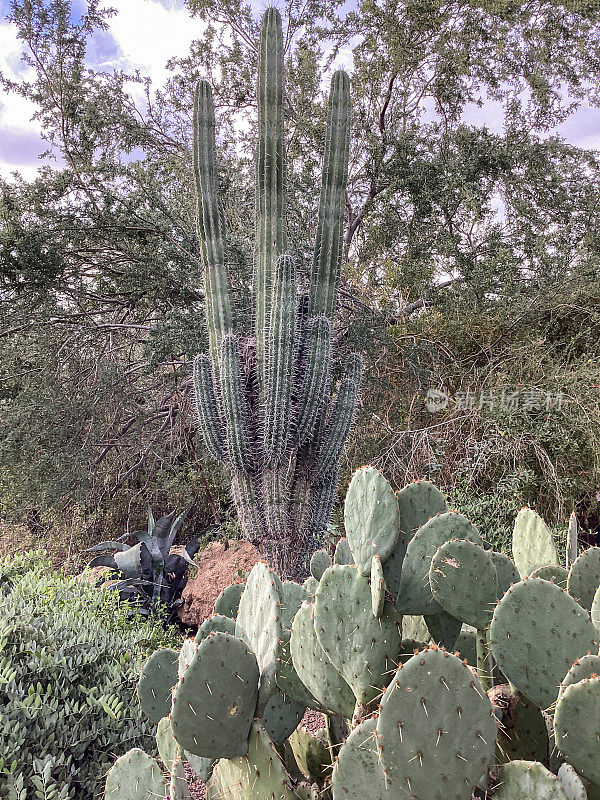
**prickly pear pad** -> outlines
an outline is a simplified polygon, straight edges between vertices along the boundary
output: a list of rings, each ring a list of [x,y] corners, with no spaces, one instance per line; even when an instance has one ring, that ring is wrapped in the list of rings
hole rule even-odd
[[[555,583],[563,589],[567,589],[567,585],[569,572],[564,566],[556,564],[558,565],[548,565],[539,567],[532,572],[530,577],[538,577]]]
[[[520,575],[516,567],[511,559],[503,553],[492,550],[489,553],[496,568],[498,585],[498,598],[501,599],[510,586],[520,581]]]
[[[291,629],[292,620],[295,614],[308,595],[307,589],[303,585],[293,581],[283,581],[282,585],[281,606],[281,611],[282,625],[283,629]]]
[[[285,696],[304,704],[304,706],[318,710],[321,707],[317,700],[313,697],[299,677],[294,667],[290,650],[291,630],[284,630],[283,633],[281,656],[278,663],[276,677],[277,686]]]
[[[309,731],[301,725],[289,736],[289,743],[298,767],[303,775],[311,782],[322,782],[330,773],[332,768],[331,755],[326,729],[322,728],[313,733]]]
[[[567,584],[567,590],[571,596],[575,598],[581,606],[589,610],[592,605],[595,593],[600,584],[600,547],[591,547],[584,550],[573,563],[569,572]]]
[[[524,508],[518,513],[514,524],[512,544],[513,557],[522,579],[541,566],[559,564],[555,545],[551,534],[542,518],[534,511],[528,508]]]
[[[259,562],[253,568],[247,580],[245,588],[240,600],[236,624],[236,636],[246,641],[256,656],[260,672],[259,704],[264,705],[275,688],[275,677],[277,661],[281,654],[281,642],[283,629],[281,612],[282,586],[279,577],[269,569],[265,563]]]
[[[171,722],[169,717],[164,717],[158,724],[156,734],[156,740],[159,756],[168,771],[171,771],[172,764],[176,759],[181,758],[182,750],[174,738],[172,730]]]
[[[368,798],[372,800],[406,800],[411,796],[407,792],[396,786],[392,787],[386,779],[378,754],[376,730],[377,719],[372,718],[364,721],[351,732],[341,749],[332,774],[333,800],[348,800],[348,798]]]
[[[307,706],[287,696],[277,689],[270,697],[261,716],[262,724],[272,740],[278,746],[282,745],[296,728],[304,715]]]
[[[446,499],[437,488],[427,481],[417,481],[408,485],[396,493],[400,517],[400,530],[396,546],[384,565],[384,573],[388,589],[395,597],[399,593],[402,565],[408,544],[418,529],[433,517],[447,511]]]
[[[461,514],[452,511],[435,516],[422,526],[409,542],[402,568],[400,587],[396,604],[399,611],[404,614],[432,614],[441,611],[441,606],[434,600],[429,582],[429,569],[431,560],[440,546],[452,539],[466,539],[479,544],[480,538],[478,530],[468,519]]]
[[[379,695],[388,684],[393,670],[396,666],[401,640],[400,632],[390,609],[384,609],[380,618],[373,617],[371,591],[368,578],[361,575],[356,567],[334,565],[325,572],[320,582],[315,599],[315,628],[319,642],[334,666],[351,687],[358,703],[368,705]]]
[[[468,540],[453,540],[443,544],[432,558],[429,573],[430,586],[434,597],[447,613],[469,625],[482,629],[489,624],[497,598],[497,574],[492,559],[482,547]]]
[[[383,564],[392,552],[398,539],[400,520],[397,500],[391,486],[378,469],[368,466],[358,469],[354,474],[347,491],[344,507],[344,525],[354,562],[362,575],[367,575],[371,572],[372,556],[378,554]]]
[[[337,543],[334,555],[333,564],[348,565],[353,564],[353,559],[348,540],[347,538],[341,538]]]
[[[355,702],[352,690],[326,655],[318,640],[315,628],[313,603],[304,602],[293,621],[290,647],[293,664],[298,676],[302,682],[318,701],[322,709],[346,718],[352,718]]]
[[[557,775],[562,785],[568,800],[588,800],[586,789],[581,779],[571,765],[564,761],[558,771]]]
[[[319,581],[324,571],[333,564],[331,557],[327,551],[323,549],[319,549],[312,554],[310,565],[310,572],[312,577],[318,581]]]
[[[424,616],[423,618],[433,643],[443,647],[451,652],[455,650],[457,640],[461,632],[462,626],[462,622],[443,610],[438,613]]]
[[[237,616],[240,599],[245,587],[245,583],[241,582],[237,582],[225,587],[217,598],[214,605],[213,614],[220,614],[235,619]]]
[[[247,755],[229,760],[224,759],[219,762],[219,778],[224,798],[228,800],[296,800],[291,787],[291,781],[274,746],[265,730],[259,722],[255,720],[250,731]]]
[[[556,699],[561,681],[575,660],[590,652],[598,652],[597,633],[586,611],[562,589],[554,584],[539,578],[527,578],[513,586],[504,596],[495,609],[490,629],[490,637],[493,653],[500,670],[516,688],[543,709],[549,708]]]
[[[182,747],[194,754],[207,758],[230,758],[246,754],[248,746],[248,735],[256,707],[259,673],[255,655],[242,640],[217,631],[202,641],[174,693],[171,718],[174,736]]]
[[[595,593],[591,608],[591,618],[600,635],[600,585]]]
[[[195,639],[195,643],[198,644],[210,634],[217,631],[230,634],[235,636],[236,624],[235,620],[220,614],[215,614],[207,618],[199,627]]]
[[[556,745],[579,774],[596,784],[600,784],[600,676],[586,679],[565,688],[557,703],[554,719],[554,728]]]
[[[567,673],[561,684],[559,695],[568,686],[579,682],[584,679],[594,676],[600,676],[600,655],[590,654],[584,656],[576,661],[574,663]]]
[[[164,717],[168,716],[171,710],[171,698],[173,687],[177,684],[178,674],[178,663],[179,655],[176,651],[166,648],[155,651],[148,659],[142,668],[138,688],[138,695],[142,709],[152,722],[157,723]]]
[[[472,790],[492,764],[497,731],[497,725],[491,704],[480,683],[469,668],[457,657],[443,650],[430,648],[415,655],[400,668],[382,698],[377,730],[381,760],[391,780],[405,790],[410,798],[421,800],[470,800]]]
[[[497,788],[494,792],[494,800],[568,800],[561,783],[558,778],[539,762],[517,760],[503,765],[498,776]]]
[[[126,753],[118,759],[107,774],[105,793],[106,800],[153,800],[164,797],[165,786],[161,770],[156,760],[136,747]]]

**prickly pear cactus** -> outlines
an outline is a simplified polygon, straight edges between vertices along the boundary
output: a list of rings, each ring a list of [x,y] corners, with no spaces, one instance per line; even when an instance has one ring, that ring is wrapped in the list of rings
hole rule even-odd
[[[431,560],[429,572],[429,581],[434,598],[445,611],[462,622],[480,629],[487,627],[497,600],[497,572],[491,557],[482,547],[468,540],[451,540],[441,545]]]
[[[378,555],[382,564],[390,556],[398,540],[400,520],[398,502],[390,484],[376,468],[366,466],[359,469],[355,472],[348,488],[344,505],[344,524],[354,563],[362,575],[370,574],[373,556]]]
[[[396,605],[401,614],[433,614],[443,610],[433,597],[429,581],[429,571],[431,560],[440,546],[453,539],[466,539],[479,544],[480,536],[478,530],[466,517],[456,512],[450,511],[433,517],[418,530],[408,544],[402,567],[400,585]]]
[[[600,784],[600,676],[585,679],[566,687],[559,697],[554,718],[554,729],[556,746],[578,773],[596,784]]]
[[[107,800],[149,800],[153,800],[164,797],[165,787],[162,772],[156,760],[139,749],[135,748],[129,751],[118,759],[107,773],[105,793]]]
[[[220,614],[214,614],[202,622],[198,629],[195,639],[195,643],[198,644],[204,639],[212,633],[217,631],[229,634],[235,636],[236,630],[236,624],[235,620]]]
[[[326,569],[332,565],[332,561],[331,557],[327,551],[323,549],[319,549],[312,554],[310,565],[310,572],[312,577],[318,582]]]
[[[565,762],[560,767],[557,774],[568,800],[588,800],[585,785],[577,773],[571,765]]]
[[[583,608],[591,609],[595,594],[600,584],[600,547],[591,547],[584,550],[574,561],[568,574],[567,589],[570,595],[576,599]]]
[[[383,696],[376,728],[382,763],[390,779],[412,797],[422,800],[470,800],[472,790],[493,763],[497,724],[491,704],[480,683],[469,668],[457,657],[443,650],[431,648],[416,654],[399,669]]]
[[[491,550],[489,554],[496,568],[498,587],[498,598],[501,599],[511,585],[520,581],[520,575],[515,565],[511,559],[503,553]]]
[[[176,651],[164,648],[154,652],[147,660],[142,668],[140,679],[138,683],[138,695],[142,709],[152,722],[159,723],[161,719],[169,714],[171,710],[171,699],[172,691],[177,682],[178,676],[178,663],[179,655]]]
[[[342,538],[337,543],[334,555],[333,563],[340,565],[349,565],[353,564],[353,558],[349,543],[347,538]]]
[[[386,588],[382,565],[379,555],[375,554],[372,559],[370,581],[372,605],[372,612],[375,617],[380,617],[384,609]]]
[[[567,673],[560,686],[559,695],[568,686],[590,677],[595,676],[600,676],[600,655],[592,654],[588,654],[576,660]]]
[[[207,758],[229,758],[246,754],[248,745],[248,737],[257,702],[259,673],[255,655],[241,639],[217,631],[201,642],[192,660],[175,689],[171,717],[174,736],[180,745],[193,754]]]
[[[496,800],[548,800],[568,800],[559,779],[540,763],[531,761],[513,761],[502,766],[498,776],[497,785],[493,795]]]
[[[531,573],[531,577],[538,577],[548,581],[552,581],[562,588],[567,590],[567,586],[569,571],[561,565],[557,564],[555,565],[548,565],[539,567]]]
[[[514,523],[512,547],[514,561],[522,578],[528,576],[536,569],[542,566],[559,564],[555,545],[551,533],[544,522],[534,510],[524,507],[518,514]]]
[[[353,730],[340,750],[339,756],[332,773],[333,800],[348,800],[348,798],[370,798],[370,800],[388,800],[393,797],[399,800],[407,800],[410,796],[408,792],[394,784],[387,778],[380,760],[377,745],[376,718],[371,718],[364,721]]]
[[[524,694],[542,709],[547,709],[555,702],[561,681],[575,660],[589,653],[598,651],[597,632],[586,611],[564,591],[556,585],[539,578],[527,578],[511,588],[496,607],[490,629],[491,646],[497,663],[504,675]]]
[[[214,605],[213,614],[219,614],[234,619],[237,617],[240,599],[245,587],[245,582],[236,582],[225,587],[221,592],[217,598]]]
[[[360,574],[356,567],[335,565],[324,573],[315,597],[315,625],[318,641],[333,665],[352,689],[358,703],[366,706],[374,700],[389,683],[391,671],[396,666],[401,637],[392,609],[383,610],[380,617],[373,617],[371,591],[368,578]]]

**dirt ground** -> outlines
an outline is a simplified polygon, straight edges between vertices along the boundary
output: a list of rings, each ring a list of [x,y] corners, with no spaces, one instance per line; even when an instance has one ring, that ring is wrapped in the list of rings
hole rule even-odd
[[[191,570],[187,585],[183,593],[184,602],[178,615],[186,625],[197,626],[212,613],[214,603],[223,588],[237,580],[244,580],[253,567],[260,559],[257,550],[248,542],[234,540],[226,542],[211,542],[196,557],[197,570]]]

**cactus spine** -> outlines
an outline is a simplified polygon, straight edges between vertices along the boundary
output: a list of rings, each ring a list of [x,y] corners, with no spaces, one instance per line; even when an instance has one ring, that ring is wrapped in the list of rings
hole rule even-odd
[[[201,80],[196,93],[194,116],[194,170],[198,201],[197,223],[204,267],[209,354],[197,356],[193,369],[198,421],[210,455],[230,466],[233,496],[244,533],[286,577],[306,573],[311,552],[318,546],[333,504],[338,461],[351,427],[359,395],[362,367],[359,357],[351,357],[338,386],[331,384],[333,323],[341,262],[350,129],[349,77],[341,70],[333,76],[329,100],[321,192],[308,297],[297,297],[297,257],[286,251],[285,208],[285,158],[283,112],[284,84],[283,40],[280,13],[272,7],[263,16],[259,47],[255,275],[254,338],[244,340],[246,357],[240,355],[241,340],[234,327],[226,263],[227,240],[219,198],[215,145],[215,117],[210,85]]]

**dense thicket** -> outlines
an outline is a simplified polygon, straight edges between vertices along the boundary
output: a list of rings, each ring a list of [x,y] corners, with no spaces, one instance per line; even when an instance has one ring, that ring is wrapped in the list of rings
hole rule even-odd
[[[597,103],[600,80],[600,11],[592,4],[365,1],[349,14],[337,0],[285,5],[290,183],[289,234],[292,245],[312,238],[324,124],[323,77],[341,63],[353,74],[354,121],[345,270],[337,332],[339,354],[361,347],[367,366],[367,384],[345,471],[367,460],[383,467],[395,484],[428,475],[490,526],[502,527],[515,508],[527,501],[558,522],[575,505],[595,525],[600,427],[598,348],[600,293],[598,258],[600,168],[597,153],[572,146],[551,132],[580,102]],[[141,77],[93,69],[85,52],[108,20],[95,1],[77,23],[66,0],[14,0],[10,14],[36,78],[4,87],[36,101],[50,155],[35,182],[13,179],[0,184],[1,373],[0,504],[3,515],[45,519],[48,513],[80,513],[97,526],[124,524],[149,498],[165,508],[195,500],[195,522],[228,513],[227,487],[202,450],[190,411],[190,359],[204,346],[203,299],[195,227],[190,153],[192,93],[198,76],[212,75],[217,106],[224,209],[231,235],[229,255],[239,318],[250,326],[249,279],[252,256],[254,101],[256,18],[237,0],[190,1],[190,9],[204,25],[189,54],[174,54],[169,81],[159,90]],[[429,389],[449,396],[448,407],[431,414],[424,404]]]

